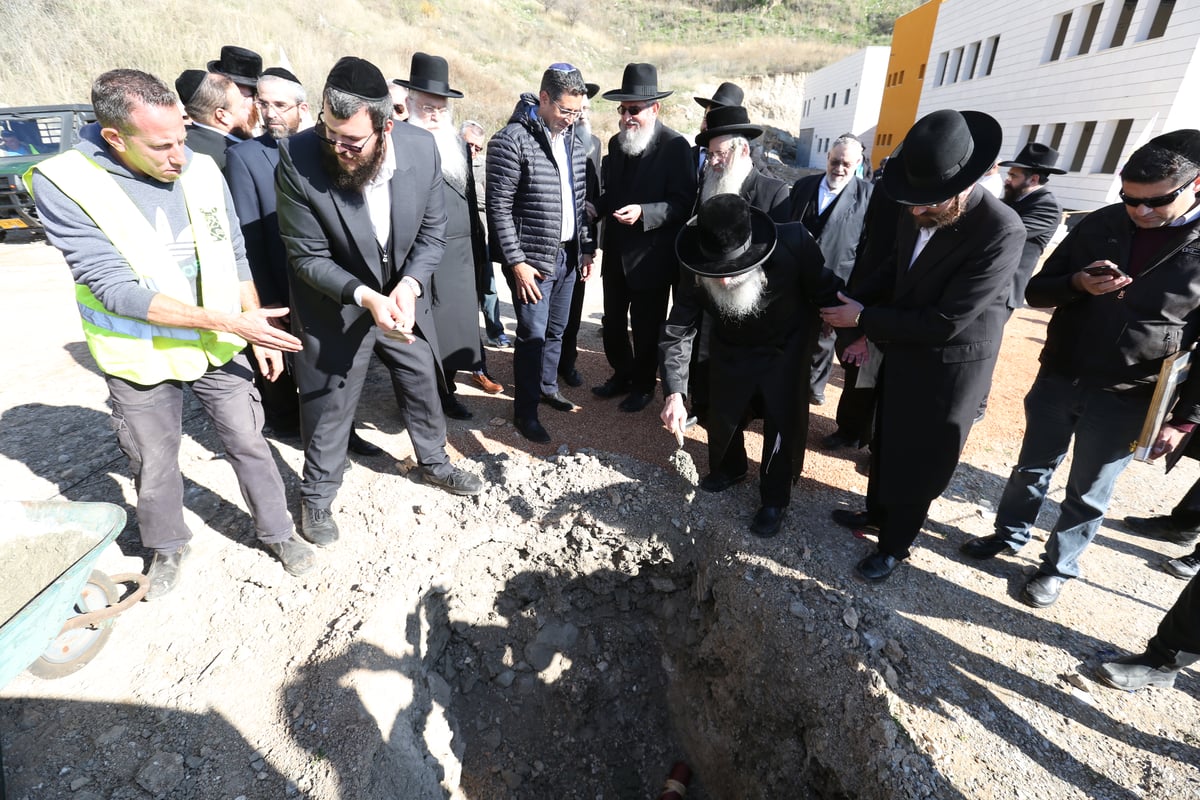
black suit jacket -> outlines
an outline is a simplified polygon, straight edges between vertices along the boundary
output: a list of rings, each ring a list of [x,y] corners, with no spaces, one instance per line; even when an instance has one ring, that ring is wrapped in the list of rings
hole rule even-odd
[[[1018,269],[1014,276],[1012,291],[1009,302],[1009,308],[1014,310],[1023,306],[1025,289],[1045,248],[1061,223],[1063,211],[1061,205],[1049,190],[1038,189],[1011,204],[1026,228],[1026,239]]]
[[[226,151],[234,143],[230,138],[216,131],[194,125],[187,126],[186,145],[195,152],[206,154],[214,160],[219,168],[223,170],[226,164]]]
[[[676,235],[686,220],[696,196],[696,176],[687,139],[656,120],[654,133],[644,152],[639,157],[631,159],[622,152],[615,136],[610,139],[601,179],[602,192],[596,205],[603,224],[601,246],[607,255],[617,256],[624,270],[629,287],[634,290],[649,289],[675,283],[678,273],[674,249]],[[642,217],[632,226],[621,224],[609,218],[614,211],[629,204],[639,204],[642,208]]]
[[[911,503],[935,499],[947,487],[982,399],[989,387],[1008,314],[1007,303],[1025,239],[1025,230],[1017,214],[985,190],[977,188],[968,196],[966,212],[953,226],[937,231],[910,267],[918,232],[907,211],[900,221],[892,257],[864,279],[856,298],[866,305],[859,322],[866,335],[883,350],[881,383],[879,475],[871,474],[882,503]]]
[[[846,282],[854,267],[860,243],[864,237],[864,223],[873,188],[871,184],[858,178],[851,178],[850,183],[843,188],[833,205],[826,223],[817,240],[825,260],[825,264]],[[816,203],[818,187],[825,174],[816,174],[800,178],[792,188],[788,203],[787,219],[791,221],[801,221],[809,204]]]
[[[234,145],[227,150],[224,172],[245,239],[247,256],[261,303],[265,306],[288,306],[287,254],[280,234],[276,210],[275,172],[279,159],[277,143],[269,133]]]
[[[363,195],[334,189],[320,161],[320,142],[313,130],[302,132],[279,143],[280,162],[276,174],[279,228],[288,253],[293,327],[306,348],[330,351],[329,364],[342,360],[348,347],[352,351],[374,323],[369,312],[354,303],[353,293],[360,284],[387,295],[405,275],[415,278],[424,289],[416,305],[416,332],[430,342],[435,353],[439,352],[430,315],[430,279],[442,257],[445,246],[446,217],[440,159],[432,134],[410,125],[394,125],[390,140],[397,164],[391,182],[391,238],[387,261],[382,260]]]

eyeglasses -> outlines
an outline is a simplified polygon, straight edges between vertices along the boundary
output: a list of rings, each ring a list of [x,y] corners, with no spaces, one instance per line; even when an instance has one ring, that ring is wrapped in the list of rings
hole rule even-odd
[[[556,101],[551,101],[561,115],[569,119],[572,119],[578,117],[583,113],[583,109],[571,109],[565,108]]]
[[[708,149],[708,160],[727,160],[733,153],[735,149],[732,145],[718,149]]]
[[[446,115],[450,113],[449,106],[434,106],[426,104],[422,104],[419,108],[426,117],[432,117],[436,115]]]
[[[327,129],[321,113],[318,117],[318,127],[313,131],[318,139],[335,149],[341,148],[352,154],[361,154],[370,141],[379,131],[374,131],[367,137],[359,143],[353,144],[329,138],[321,133]]]
[[[278,102],[271,102],[260,100],[255,100],[254,105],[262,112],[272,111],[278,114],[283,114],[297,107],[300,103],[285,104]]]
[[[1158,208],[1170,204],[1176,199],[1199,178],[1200,174],[1198,174],[1170,193],[1154,197],[1144,198],[1134,197],[1126,194],[1123,190],[1119,191],[1119,196],[1126,205],[1133,207],[1145,206],[1151,208]]]
[[[620,105],[617,110],[619,115],[623,116],[627,115],[632,116],[639,116],[648,106],[632,106]]]

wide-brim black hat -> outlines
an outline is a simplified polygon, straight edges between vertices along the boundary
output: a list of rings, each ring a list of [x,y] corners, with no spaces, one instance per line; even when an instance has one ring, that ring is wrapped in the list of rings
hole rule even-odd
[[[694,97],[695,102],[707,110],[718,107],[727,106],[741,106],[744,99],[744,92],[741,87],[731,82],[722,82],[711,98]]]
[[[695,140],[698,145],[706,147],[710,140],[722,136],[741,136],[749,140],[755,139],[763,134],[765,128],[749,123],[748,113],[744,107],[735,105],[715,107],[710,110],[707,115],[707,128],[696,135]]]
[[[392,82],[409,89],[431,95],[452,98],[462,98],[465,94],[450,87],[448,80],[448,64],[445,58],[420,52],[416,52],[412,55],[409,80],[396,79]]]
[[[774,250],[777,239],[775,224],[765,212],[751,206],[738,194],[719,194],[702,203],[695,216],[686,223],[676,238],[676,255],[683,267],[702,277],[732,277],[750,271],[767,260]]]
[[[241,47],[226,45],[221,48],[220,59],[208,62],[207,71],[223,74],[238,84],[254,87],[262,71],[262,57],[254,51]]]
[[[660,92],[658,88],[656,67],[647,63],[629,63],[624,69],[621,87],[604,93],[602,99],[619,102],[632,101],[655,101],[671,95],[672,91]]]
[[[1058,175],[1065,175],[1068,171],[1055,167],[1059,154],[1057,150],[1047,145],[1036,142],[1028,142],[1013,160],[1000,162],[999,166],[1010,167],[1014,166],[1034,172]]]
[[[189,69],[184,71],[175,79],[174,86],[181,102],[186,106],[190,101],[208,73],[207,71],[196,69]]]
[[[956,111],[947,109],[933,112],[918,120],[891,156],[883,176],[884,186],[890,197],[903,205],[925,205],[936,204],[955,196],[972,185],[994,165],[1003,139],[1002,128],[996,120],[985,113],[974,111]]]
[[[586,96],[590,99],[594,97],[598,92],[599,94],[600,87],[597,83],[585,83],[586,91]]]

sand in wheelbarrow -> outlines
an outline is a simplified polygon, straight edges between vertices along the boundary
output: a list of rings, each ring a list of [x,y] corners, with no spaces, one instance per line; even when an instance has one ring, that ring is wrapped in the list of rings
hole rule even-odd
[[[96,537],[81,531],[63,531],[47,535],[24,535],[0,538],[0,621],[7,621],[90,550],[96,544]]]

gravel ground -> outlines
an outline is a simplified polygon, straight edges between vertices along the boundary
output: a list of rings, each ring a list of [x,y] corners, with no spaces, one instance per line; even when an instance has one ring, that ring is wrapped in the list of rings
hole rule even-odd
[[[450,442],[463,464],[490,482],[478,500],[452,498],[408,479],[411,457],[383,371],[373,370],[358,417],[365,437],[385,447],[388,457],[354,458],[336,508],[344,535],[309,577],[290,579],[253,541],[244,505],[202,413],[189,403],[183,458],[194,549],[181,589],[162,602],[140,605],[119,617],[107,645],[86,668],[54,682],[21,675],[0,690],[0,742],[10,798],[426,798],[654,797],[674,760],[687,760],[696,772],[689,797],[1200,798],[1200,683],[1186,671],[1175,689],[1122,694],[1089,680],[1098,662],[1142,647],[1183,585],[1157,567],[1186,549],[1134,537],[1118,521],[1126,514],[1165,513],[1198,474],[1191,461],[1164,477],[1161,465],[1135,464],[1122,476],[1108,521],[1084,559],[1085,573],[1050,610],[1035,611],[1015,598],[1042,551],[1041,542],[979,568],[956,553],[965,538],[985,533],[1023,431],[1021,401],[1034,373],[1047,315],[1023,310],[1011,321],[987,416],[974,431],[952,486],[936,504],[912,560],[881,587],[853,580],[851,568],[871,547],[828,521],[832,507],[858,507],[865,485],[866,451],[825,453],[814,444],[831,431],[838,386],[812,417],[809,458],[780,537],[762,542],[745,533],[758,496],[753,481],[716,496],[693,492],[671,465],[676,442],[658,423],[656,406],[631,416],[586,391],[608,377],[600,346],[596,283],[581,338],[584,387],[563,392],[584,407],[579,413],[542,412],[552,443],[530,446],[511,427],[511,394],[492,397],[460,387],[474,420],[450,423]],[[65,270],[49,247],[0,247],[0,312],[27,334],[7,358],[17,379],[0,388],[0,499],[109,500],[131,508],[132,486],[108,429],[103,386],[82,349]],[[142,567],[133,523],[100,565],[109,573]],[[302,456],[294,441],[275,447],[293,502]],[[489,350],[492,377],[511,383],[511,351]],[[706,472],[703,430],[691,430],[685,452]],[[1066,475],[1063,469],[1040,523],[1051,525]]]

